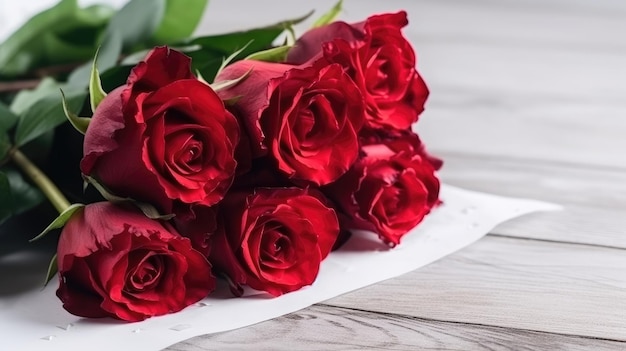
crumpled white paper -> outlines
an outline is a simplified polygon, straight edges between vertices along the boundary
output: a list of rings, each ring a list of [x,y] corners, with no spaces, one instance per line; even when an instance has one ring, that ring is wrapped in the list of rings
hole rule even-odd
[[[196,336],[230,330],[246,326],[284,315],[353,290],[412,271],[454,252],[481,238],[498,224],[515,217],[535,211],[559,209],[559,206],[539,201],[508,198],[469,191],[445,185],[441,194],[444,204],[433,212],[416,228],[404,237],[402,243],[394,249],[388,249],[378,243],[376,236],[370,233],[357,233],[339,250],[332,253],[323,263],[317,280],[313,286],[275,298],[256,292],[248,292],[244,298],[231,298],[227,286],[220,286],[212,296],[176,314],[153,318],[137,323],[126,323],[108,319],[81,319],[66,312],[54,294],[58,284],[51,282],[45,290],[38,289],[15,297],[0,298],[0,348],[8,350],[40,350],[53,351],[83,350],[98,351],[125,350],[137,347],[143,350],[159,350],[177,342]]]

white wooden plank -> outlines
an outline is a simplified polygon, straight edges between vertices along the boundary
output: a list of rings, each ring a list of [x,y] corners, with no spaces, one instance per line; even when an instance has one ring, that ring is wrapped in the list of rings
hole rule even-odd
[[[568,205],[561,211],[533,213],[504,223],[495,228],[492,233],[507,236],[543,240],[592,245],[626,249],[626,218],[624,209],[601,209],[589,206]]]
[[[626,248],[626,217],[623,212],[626,208],[626,173],[622,171],[600,169],[564,164],[544,163],[531,160],[520,160],[471,155],[460,153],[441,153],[446,162],[441,172],[443,180],[448,183],[466,188],[509,196],[535,198],[558,203],[565,205],[563,211],[530,214],[503,224],[492,232],[499,234],[526,238]]]
[[[469,2],[459,1],[422,4],[417,25],[410,28],[409,33],[419,53],[421,69],[431,87],[431,98],[419,126],[424,138],[435,151],[460,151],[507,157],[515,156],[543,160],[626,168],[626,159],[623,155],[626,143],[622,135],[626,127],[626,103],[623,97],[626,92],[626,67],[623,63],[626,47],[622,34],[626,31],[624,3],[610,2],[565,3],[560,1],[535,1],[523,2],[482,0]]]
[[[224,333],[198,337],[173,345],[165,350],[173,351],[241,350],[245,349],[264,350],[362,350],[366,349],[403,350],[490,350],[494,351],[515,350],[539,351],[548,350],[568,350],[572,351],[595,350],[624,350],[626,343],[511,329],[423,320],[404,316],[382,314],[324,306],[313,307],[247,328]]]
[[[577,335],[626,341],[626,251],[618,249],[595,248],[587,246],[493,237],[486,237],[470,247],[421,269],[398,278],[389,280],[324,302],[329,305],[414,316],[424,318],[540,331],[572,335]]]
[[[561,163],[539,162],[533,160],[502,157],[496,157],[463,153],[435,153],[444,159],[445,163],[440,174],[444,182],[470,189],[494,193],[501,195],[541,199],[567,205],[579,205],[593,207],[600,209],[624,209],[626,205],[626,172],[602,168],[587,167]],[[594,218],[589,218],[592,223]]]

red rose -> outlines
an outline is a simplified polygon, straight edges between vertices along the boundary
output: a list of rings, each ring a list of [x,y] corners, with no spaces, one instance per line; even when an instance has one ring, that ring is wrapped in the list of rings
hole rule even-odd
[[[204,256],[208,258],[211,247],[211,235],[217,230],[217,221],[214,207],[197,206],[190,212],[182,216],[175,216],[173,219],[174,225],[176,229],[181,235],[190,239],[193,248],[204,255]]]
[[[61,233],[57,249],[60,284],[57,294],[67,312],[84,317],[111,317],[128,321],[140,321],[149,317],[179,311],[205,297],[214,289],[215,281],[211,274],[211,266],[203,255],[192,249],[189,240],[182,237],[168,225],[145,217],[140,211],[121,208],[106,201],[89,205],[72,216]]]
[[[325,189],[326,194],[337,202],[340,210],[348,219],[347,224],[350,228],[370,230],[378,234],[385,243],[395,247],[400,241],[401,237],[418,224],[438,202],[440,183],[430,162],[424,157],[408,142],[398,141],[389,145],[382,143],[362,146],[363,157],[356,162],[352,169],[337,181]]]
[[[210,87],[196,79],[190,72],[190,59],[181,53],[161,46],[148,54],[145,60],[133,68],[126,85],[113,90],[97,108],[86,133],[84,145],[84,157],[80,164],[82,172],[95,178],[117,195],[127,196],[156,205],[162,212],[169,213],[186,209],[190,204],[212,205],[222,198],[230,185],[237,165],[234,156],[239,137],[239,129],[236,119],[226,110],[222,101]]]
[[[387,14],[371,16],[364,22],[350,25],[343,22],[337,22],[311,30],[303,35],[289,53],[287,58],[288,62],[299,64],[322,55],[328,62],[341,64],[359,87],[365,98],[367,123],[369,127],[385,129],[389,128],[406,129],[416,122],[428,96],[428,90],[423,80],[415,68],[416,60],[414,50],[402,34],[401,29],[408,24],[405,11],[394,14]]]
[[[217,270],[225,273],[229,279],[234,294],[241,295],[242,291],[241,284],[246,284],[257,290],[262,290],[276,296],[299,289],[313,283],[318,273],[321,261],[328,255],[339,234],[339,226],[335,211],[327,206],[321,194],[311,190],[295,188],[258,188],[252,193],[240,193],[227,196],[220,205],[220,212],[218,230],[213,236],[210,258]]]
[[[384,144],[386,145],[395,152],[400,152],[404,151],[410,154],[417,154],[425,158],[433,166],[435,170],[439,170],[443,165],[443,160],[431,154],[427,151],[424,143],[422,143],[418,135],[408,130],[390,130],[386,131],[382,130],[369,130],[363,129],[360,134],[360,142],[362,145],[377,144]]]
[[[257,157],[268,154],[274,161],[280,171],[292,179],[309,181],[318,185],[326,184],[333,181],[346,172],[358,156],[358,133],[364,121],[364,108],[363,99],[358,89],[339,65],[316,66],[296,66],[247,60],[242,60],[231,65],[218,75],[216,81],[235,79],[250,71],[249,76],[242,82],[230,88],[219,92],[221,98],[228,99],[239,97],[234,109],[239,116],[242,124],[247,128],[253,154]]]

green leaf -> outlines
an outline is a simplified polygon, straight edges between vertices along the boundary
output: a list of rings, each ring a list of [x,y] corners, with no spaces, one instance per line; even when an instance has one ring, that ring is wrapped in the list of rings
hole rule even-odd
[[[197,52],[192,55],[188,55],[193,58],[192,65],[193,69],[198,72],[201,72],[202,77],[208,82],[214,80],[215,77],[223,59],[223,55],[219,54],[205,52],[201,53]]]
[[[43,79],[35,89],[27,90],[21,90],[15,97],[10,106],[10,110],[16,115],[20,115],[30,107],[41,99],[57,92],[60,86],[53,78],[48,77]]]
[[[109,191],[109,190],[94,178],[90,176],[83,174],[83,178],[86,184],[91,184],[107,201],[114,202],[122,202],[133,201],[131,198],[118,196]]]
[[[10,36],[4,43],[0,44],[0,75],[7,76],[15,76],[23,74],[36,67],[74,62],[88,59],[94,49],[97,40],[114,11],[111,7],[99,5],[84,8],[79,8],[76,0],[62,0],[57,5],[34,16],[29,21]]]
[[[23,145],[61,124],[66,120],[64,112],[62,99],[59,99],[58,92],[44,97],[38,101],[19,116],[20,118],[17,125],[15,133],[15,143],[18,147]],[[79,111],[84,103],[87,94],[83,91],[73,91],[66,94],[68,105],[71,111]]]
[[[165,12],[166,0],[131,0],[112,17],[106,29],[104,39],[99,50],[99,55],[97,65],[99,71],[104,72],[109,69],[114,68],[122,52],[131,50],[135,46],[143,47],[147,46],[147,42],[157,29],[159,24],[163,18]],[[92,68],[92,64],[86,64],[75,70],[68,78],[68,84],[73,87],[85,87],[90,80]]]
[[[91,118],[77,116],[75,113],[71,112],[69,107],[68,107],[65,95],[61,89],[62,101],[62,105],[64,113],[66,117],[75,129],[84,135],[86,132],[90,122],[91,122]]]
[[[189,47],[183,51],[193,59],[192,63],[195,70],[199,70],[208,81],[212,81],[216,74],[222,62],[223,58],[242,48],[248,43],[250,43],[238,56],[234,61],[240,59],[257,52],[271,48],[273,42],[288,28],[307,19],[313,13],[311,12],[304,16],[263,27],[244,31],[200,37],[190,40],[180,45]]]
[[[120,86],[125,84],[129,75],[134,65],[119,65],[111,68],[105,71],[101,75],[101,79],[103,87],[105,91],[110,91]]]
[[[301,22],[307,19],[313,13],[312,11],[301,17],[284,21],[271,25],[245,31],[200,37],[194,39],[187,43],[190,45],[198,45],[204,50],[211,50],[226,55],[238,50],[248,43],[250,43],[242,53],[244,57],[251,54],[271,47],[272,43],[284,30],[293,25]]]
[[[50,262],[47,271],[43,286],[45,288],[49,282],[53,279],[56,274],[58,270],[57,254],[55,253]]]
[[[106,34],[102,43],[98,50],[98,59],[96,65],[97,68],[101,73],[115,66],[122,52],[122,38],[120,33],[116,31],[113,31]],[[93,67],[93,63],[86,63],[75,69],[69,76],[67,80],[69,86],[80,88],[88,87]]]
[[[184,1],[176,0],[166,0],[165,11],[164,16],[161,21],[152,38],[154,43],[159,45],[172,43],[181,40],[190,36],[194,31],[201,19],[208,2],[208,0],[188,0]]]
[[[210,85],[205,79],[202,75],[200,71],[196,70],[196,79],[197,79],[201,82],[205,84],[210,86]]]
[[[44,196],[37,187],[33,186],[25,180],[20,172],[13,167],[5,166],[1,171],[5,174],[9,182],[11,191],[12,201],[13,201],[11,207],[14,215],[22,213],[36,206],[45,200]]]
[[[175,217],[175,214],[171,214],[163,215],[159,213],[159,212],[155,207],[148,203],[143,202],[133,201],[132,203],[142,211],[144,215],[151,219],[168,221],[169,220]]]
[[[155,207],[150,204],[138,201],[128,197],[121,197],[114,194],[109,191],[106,187],[101,184],[94,178],[87,175],[82,175],[85,181],[84,188],[90,183],[107,201],[114,203],[132,203],[137,207],[149,218],[153,219],[168,220],[172,219],[175,215],[173,214],[161,215]]]
[[[343,0],[339,0],[330,10],[325,13],[313,23],[312,28],[316,28],[319,27],[324,26],[333,22],[337,17],[342,10]]]
[[[9,136],[6,132],[2,131],[0,131],[0,165],[4,160],[12,146],[10,140]]]
[[[20,146],[20,151],[26,155],[33,162],[37,164],[44,164],[48,162],[54,140],[55,130],[51,130],[29,142],[21,147]]]
[[[12,112],[7,106],[1,103],[0,104],[0,132],[9,130],[14,126],[18,119],[17,115]]]
[[[95,54],[93,59],[90,77],[89,86],[90,105],[91,105],[92,112],[95,112],[96,108],[107,95],[103,90],[97,65],[98,49]],[[67,111],[64,97],[64,107],[67,116]]]
[[[25,24],[10,36],[0,47],[0,74],[5,75],[13,75],[25,72],[34,59],[34,55],[24,52],[23,48],[36,39],[45,31],[65,17],[70,15],[77,7],[77,0],[62,0],[57,5],[46,10],[34,16]],[[13,61],[21,56],[24,56],[20,60],[24,62],[20,64],[18,63],[12,64]]]
[[[122,65],[136,65],[143,60],[152,49],[144,49],[146,50],[141,50],[130,54],[123,58],[121,62]]]
[[[284,62],[286,58],[288,51],[294,46],[290,45],[285,45],[257,52],[246,57],[247,60],[253,60],[271,62]]]
[[[218,69],[217,74],[218,74],[229,64],[239,55],[253,42],[251,41],[246,44],[240,49],[236,51],[223,60],[219,68]]]
[[[46,234],[55,229],[62,228],[73,215],[78,211],[83,209],[86,205],[77,203],[73,204],[64,211],[51,223],[38,235],[30,240],[29,243],[43,238]]]
[[[164,17],[166,8],[166,0],[131,0],[112,17],[107,28],[107,33],[118,32],[121,37],[123,49],[130,49],[138,44],[146,42],[155,33]],[[186,1],[181,2],[186,3]]]
[[[250,69],[239,77],[234,79],[222,81],[216,83],[210,84],[210,86],[213,90],[217,92],[221,90],[227,89],[238,84],[247,78],[251,72],[252,72],[253,68],[250,68]]]
[[[7,176],[4,172],[0,172],[0,225],[5,221],[12,216],[13,212],[12,206],[13,200],[9,181]]]

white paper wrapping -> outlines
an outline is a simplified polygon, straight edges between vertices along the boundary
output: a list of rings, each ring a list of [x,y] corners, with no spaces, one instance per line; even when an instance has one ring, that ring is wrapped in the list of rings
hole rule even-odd
[[[339,250],[332,253],[323,263],[317,280],[313,286],[276,298],[272,298],[260,293],[248,292],[244,298],[231,298],[227,287],[223,285],[210,297],[178,313],[149,319],[139,323],[126,323],[108,319],[82,319],[65,312],[55,294],[58,283],[51,282],[45,290],[38,289],[13,297],[0,297],[0,349],[62,351],[75,350],[106,351],[138,348],[142,350],[159,350],[177,342],[199,335],[225,331],[243,327],[290,313],[341,294],[412,271],[458,250],[481,238],[498,224],[515,217],[535,211],[559,209],[559,206],[538,201],[508,198],[469,191],[445,185],[441,194],[444,204],[427,217],[418,227],[404,237],[402,243],[394,249],[387,249],[379,244],[376,236],[370,233],[357,233]]]

